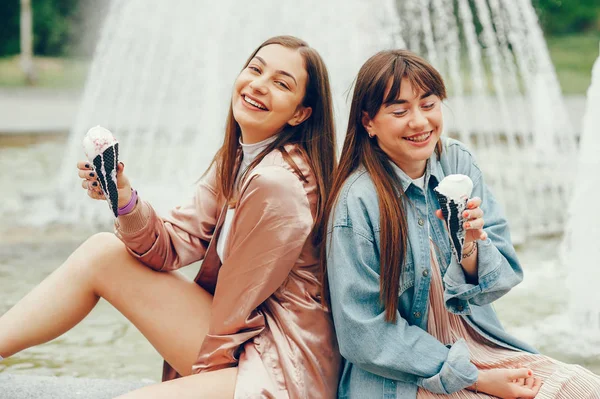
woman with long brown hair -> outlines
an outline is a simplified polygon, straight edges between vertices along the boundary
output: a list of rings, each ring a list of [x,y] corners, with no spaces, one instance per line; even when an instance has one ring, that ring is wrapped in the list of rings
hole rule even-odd
[[[330,302],[340,350],[344,363],[338,394],[340,398],[548,398],[597,398],[600,391],[600,379],[580,366],[567,365],[542,355],[504,331],[491,304],[521,281],[523,274],[512,245],[506,219],[485,183],[481,172],[469,150],[458,141],[440,137],[443,129],[442,102],[447,94],[441,75],[423,59],[408,51],[392,50],[378,53],[363,65],[356,80],[346,138],[325,214],[329,222],[326,242],[322,248],[325,287],[329,283]],[[473,183],[473,192],[464,211],[465,241],[461,256],[454,255],[434,190],[444,177],[456,174],[469,176]]]
[[[198,185],[192,201],[171,211],[167,217],[158,217],[150,204],[137,197],[120,165],[118,169],[119,211],[114,234],[97,234],[86,241],[49,277],[0,318],[0,356],[10,356],[30,346],[46,342],[68,331],[88,314],[101,297],[111,303],[137,327],[165,359],[163,380],[174,380],[126,394],[125,398],[335,398],[340,364],[330,313],[321,305],[319,251],[324,207],[336,161],[333,117],[328,72],[319,54],[299,38],[279,35],[264,42],[251,55],[234,83],[223,145]],[[104,199],[96,178],[87,161],[77,164],[83,185],[93,199]],[[200,260],[204,260],[195,281],[187,280],[174,270]]]

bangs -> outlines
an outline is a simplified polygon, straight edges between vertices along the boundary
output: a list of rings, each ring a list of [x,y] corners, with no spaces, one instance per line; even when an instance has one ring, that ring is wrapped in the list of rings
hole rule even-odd
[[[441,77],[437,71],[427,64],[416,63],[412,60],[404,58],[396,58],[393,63],[387,81],[392,78],[392,84],[389,91],[383,100],[383,104],[388,104],[398,99],[400,95],[401,85],[402,78],[408,80],[413,88],[424,93],[430,93],[436,95],[442,100],[446,98],[446,93],[445,86]]]

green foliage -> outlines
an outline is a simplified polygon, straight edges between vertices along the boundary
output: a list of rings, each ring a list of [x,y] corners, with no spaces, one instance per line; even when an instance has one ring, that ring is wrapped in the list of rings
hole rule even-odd
[[[19,29],[20,23],[19,18],[20,8],[20,4],[18,0],[5,0],[0,2],[0,55],[15,54],[19,53],[20,49],[19,34]]]
[[[547,43],[551,59],[554,65],[562,90],[564,94],[584,94],[591,83],[591,70],[594,62],[599,54],[600,32],[591,32],[586,34],[578,34],[557,36],[548,38]]]
[[[546,35],[562,35],[562,34],[600,31],[600,0],[533,0],[532,2],[537,12]]]
[[[71,26],[72,18],[77,13],[78,0],[32,0],[34,35],[34,53],[46,55],[60,55],[66,53],[68,49],[69,41],[71,37]]]
[[[31,6],[33,15],[34,53],[40,55],[53,56],[64,55],[70,52],[72,44],[80,35],[83,28],[80,22],[83,7],[93,0],[31,0]],[[0,56],[12,55],[20,53],[20,0],[0,0]]]

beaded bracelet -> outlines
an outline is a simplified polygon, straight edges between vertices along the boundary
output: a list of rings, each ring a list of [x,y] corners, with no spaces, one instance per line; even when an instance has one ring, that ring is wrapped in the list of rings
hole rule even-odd
[[[118,215],[121,216],[125,215],[133,211],[134,208],[137,203],[138,198],[137,191],[132,189],[132,194],[130,199],[128,203],[124,206],[119,208],[118,211]]]

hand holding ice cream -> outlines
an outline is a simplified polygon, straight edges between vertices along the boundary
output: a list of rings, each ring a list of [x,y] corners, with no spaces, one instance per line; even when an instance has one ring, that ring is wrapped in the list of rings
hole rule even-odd
[[[94,166],[88,161],[78,161],[77,166],[79,173],[79,177],[83,179],[82,183],[82,187],[87,190],[88,196],[94,199],[101,200],[106,200],[105,196],[92,166]],[[117,167],[117,188],[119,193],[118,197],[119,207],[122,207],[126,205],[131,197],[131,186],[128,179],[124,173],[124,165],[121,161]]]
[[[88,195],[95,199],[106,199],[115,217],[118,215],[118,209],[126,205],[131,198],[131,187],[128,180],[123,174],[124,166],[118,159],[118,142],[114,137],[110,131],[100,126],[97,126],[90,129],[87,133],[83,141],[84,151],[89,161],[82,161],[78,162],[79,176],[85,180],[82,183],[82,187],[88,190]]]
[[[483,229],[484,226],[483,211],[480,207],[481,203],[481,199],[478,197],[474,197],[467,200],[466,208],[463,212],[463,217],[468,220],[463,225],[466,231],[465,243],[472,242],[478,240],[483,240],[487,239],[487,234]],[[443,215],[441,210],[436,210],[436,216],[444,221]]]
[[[447,175],[435,189],[437,193],[441,208],[442,209],[435,212],[438,217],[446,222],[450,236],[455,255],[459,263],[463,260],[464,249],[469,243],[479,239],[483,240],[487,238],[487,234],[483,230],[484,223],[483,216],[483,212],[480,207],[481,199],[476,197],[470,198],[473,186],[471,179],[467,175]]]

